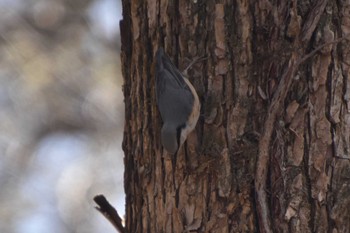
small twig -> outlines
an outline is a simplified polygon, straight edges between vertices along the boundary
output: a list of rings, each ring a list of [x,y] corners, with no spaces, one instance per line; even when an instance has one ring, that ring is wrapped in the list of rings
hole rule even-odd
[[[195,59],[187,66],[183,72],[183,73],[186,77],[188,75],[187,73],[190,68],[195,64],[198,62],[203,61],[209,58],[205,56],[202,57],[200,57]]]
[[[99,207],[95,207],[116,229],[119,233],[127,233],[127,232],[122,223],[122,220],[119,215],[117,211],[107,200],[104,196],[105,195],[97,195],[93,199],[98,206]]]
[[[342,61],[342,63],[346,65],[346,66],[350,66],[350,63]]]
[[[348,34],[347,36],[339,38],[335,40],[333,40],[329,42],[327,42],[319,46],[313,50],[309,53],[303,56],[300,60],[298,65],[304,62],[308,59],[315,55],[318,52],[325,47],[331,44],[336,44],[344,40],[349,40],[350,38]]]

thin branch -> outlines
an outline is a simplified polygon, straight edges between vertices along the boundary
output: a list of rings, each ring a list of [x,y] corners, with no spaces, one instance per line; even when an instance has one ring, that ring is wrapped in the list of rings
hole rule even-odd
[[[107,200],[104,196],[105,195],[97,195],[93,199],[98,206],[99,207],[95,207],[115,228],[119,233],[127,233],[127,232],[122,223],[122,220],[119,215],[117,211]]]
[[[187,66],[183,72],[184,75],[187,76],[189,75],[187,73],[190,68],[195,64],[201,61],[203,61],[209,58],[205,56],[201,57],[195,59]]]
[[[298,65],[304,62],[308,59],[315,55],[318,52],[325,47],[332,44],[336,44],[344,40],[349,40],[350,38],[348,34],[347,36],[339,38],[335,40],[328,42],[325,43],[319,46],[313,50],[309,53],[303,56],[300,60]]]
[[[268,233],[272,233],[271,223],[270,218],[268,202],[267,201],[266,186],[268,169],[269,153],[270,144],[275,121],[279,112],[281,111],[281,107],[287,94],[292,82],[293,78],[298,67],[297,64],[299,59],[298,54],[294,52],[289,62],[288,68],[283,75],[279,85],[275,93],[268,111],[267,119],[265,121],[264,125],[264,129],[261,137],[259,141],[259,152],[257,160],[256,175],[255,179],[256,199],[258,213],[260,232]]]
[[[328,0],[317,0],[319,1],[315,1],[315,3],[312,7],[310,13],[309,13],[305,22],[302,29],[301,39],[303,43],[308,43],[312,35],[315,30],[316,26],[317,26],[327,4]]]
[[[300,54],[299,56],[295,51],[291,57],[288,68],[282,77],[279,85],[275,93],[270,105],[267,118],[265,121],[264,128],[261,138],[259,141],[259,153],[257,161],[257,169],[255,183],[256,195],[258,211],[258,215],[260,224],[260,231],[263,232],[272,233],[269,210],[267,202],[266,186],[267,178],[269,154],[269,148],[271,140],[272,133],[274,128],[273,126],[276,119],[278,113],[281,112],[281,107],[288,92],[292,82],[294,76],[300,64],[301,64],[314,55],[323,48],[331,44],[336,44],[344,40],[349,40],[348,36],[346,36],[323,44],[319,46],[315,49],[309,53],[300,58]]]
[[[303,57],[299,53],[293,52],[289,61],[288,68],[284,73],[279,84],[269,107],[267,118],[265,121],[262,136],[259,141],[259,149],[256,168],[255,181],[256,199],[260,233],[272,233],[271,220],[270,216],[266,190],[267,178],[268,171],[269,151],[274,124],[277,117],[278,113],[282,111],[282,104],[284,101],[290,88],[295,73],[301,63],[313,55],[311,53]],[[311,9],[303,26],[300,40],[305,44],[309,43],[312,34],[316,27],[328,1],[326,0],[320,0],[315,2],[315,4]]]

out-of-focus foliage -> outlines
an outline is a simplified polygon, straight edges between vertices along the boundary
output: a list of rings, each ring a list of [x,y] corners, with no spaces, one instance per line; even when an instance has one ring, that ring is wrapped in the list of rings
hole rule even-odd
[[[120,149],[124,115],[121,88],[121,76],[119,56],[119,33],[118,22],[120,15],[119,0],[0,0],[0,172],[0,232],[40,233],[55,232],[115,232],[93,207],[92,197],[96,194],[104,193],[120,212],[124,212],[123,175],[123,166],[122,153]]]

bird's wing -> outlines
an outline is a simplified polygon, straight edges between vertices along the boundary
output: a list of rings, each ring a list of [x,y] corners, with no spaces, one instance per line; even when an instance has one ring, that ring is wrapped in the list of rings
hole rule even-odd
[[[169,57],[165,54],[162,48],[157,50],[156,61],[156,90],[158,107],[161,114],[163,120],[168,119],[175,122],[181,123],[185,123],[187,119],[183,116],[189,116],[192,110],[193,103],[194,97],[184,79],[184,78],[180,72],[171,61]]]
[[[160,81],[164,80],[165,83],[166,81],[168,85],[173,85],[173,88],[180,88],[188,89],[187,85],[182,74],[181,73],[175,66],[170,59],[165,53],[163,49],[164,48],[159,48],[157,52],[156,59],[156,70],[157,82]]]

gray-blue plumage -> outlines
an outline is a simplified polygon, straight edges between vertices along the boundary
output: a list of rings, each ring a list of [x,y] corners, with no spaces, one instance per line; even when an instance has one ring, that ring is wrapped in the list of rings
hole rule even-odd
[[[176,153],[182,142],[180,140],[181,130],[187,126],[191,115],[193,114],[195,101],[198,100],[197,94],[194,95],[191,90],[195,92],[193,87],[191,88],[188,80],[186,80],[179,70],[174,65],[169,58],[164,52],[162,48],[157,50],[156,59],[156,89],[157,105],[163,121],[162,133],[161,136],[163,145],[168,152],[173,154]],[[198,119],[195,119],[195,125]],[[193,131],[194,126],[191,126]],[[186,132],[185,138],[188,133]]]

